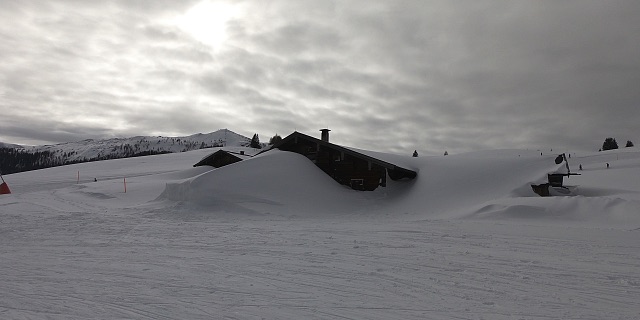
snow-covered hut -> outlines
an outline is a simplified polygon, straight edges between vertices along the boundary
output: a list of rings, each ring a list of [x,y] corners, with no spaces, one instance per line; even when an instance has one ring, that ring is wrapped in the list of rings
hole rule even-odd
[[[417,176],[417,172],[380,159],[345,147],[338,145],[329,142],[329,129],[322,129],[321,140],[296,131],[272,146],[270,150],[275,148],[286,151],[295,152],[305,156],[313,162],[321,169],[339,183],[357,190],[370,191],[374,190],[379,186],[386,186],[387,177],[393,180],[413,179]]]

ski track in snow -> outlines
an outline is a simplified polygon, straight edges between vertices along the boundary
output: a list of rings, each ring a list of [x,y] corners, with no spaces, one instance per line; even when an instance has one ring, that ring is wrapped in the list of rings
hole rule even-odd
[[[162,191],[145,193],[141,200],[129,200],[146,180],[131,179],[132,191],[125,195],[120,190],[120,175],[114,174],[95,184],[76,184],[72,181],[30,186],[27,178],[14,190],[26,190],[0,198],[0,318],[7,319],[640,319],[640,231],[635,223],[626,229],[605,226],[538,223],[529,216],[525,220],[492,218],[430,218],[426,215],[355,212],[350,214],[296,215],[285,213],[238,213],[218,212],[183,201],[152,200]],[[509,202],[541,203],[538,198],[504,198],[512,210],[521,208]],[[174,174],[178,181],[201,174],[201,169],[189,169],[188,174]],[[170,172],[154,168],[156,174]]]
[[[132,209],[113,215],[96,206],[90,210],[81,203],[67,215],[60,212],[61,207],[51,207],[52,216],[33,213],[10,215],[3,209],[4,220],[0,230],[3,246],[0,267],[0,317],[8,319],[31,318],[66,319],[117,318],[150,319],[209,319],[213,318],[246,319],[391,319],[631,319],[639,317],[640,277],[640,245],[637,231],[559,228],[564,230],[551,230],[547,227],[510,225],[482,222],[430,220],[419,224],[392,220],[369,222],[348,218],[331,221],[309,218],[287,219],[281,218],[209,217],[198,214],[160,209]]]

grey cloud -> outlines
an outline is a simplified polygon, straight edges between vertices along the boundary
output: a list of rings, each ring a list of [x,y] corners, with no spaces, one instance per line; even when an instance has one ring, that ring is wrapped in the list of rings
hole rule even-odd
[[[73,122],[65,123],[60,122],[56,123],[52,123],[45,117],[23,116],[14,116],[12,121],[0,121],[3,129],[1,135],[3,139],[15,139],[19,144],[30,145],[52,144],[73,141],[79,141],[85,139],[99,139],[113,137],[115,133],[110,129],[105,127],[101,128],[84,124],[74,123]]]
[[[333,141],[356,147],[395,152],[456,152],[492,148],[570,148],[594,150],[608,136],[636,141],[640,98],[636,85],[640,79],[640,22],[640,5],[635,1],[532,1],[528,2],[478,1],[411,1],[389,2],[351,1],[296,1],[277,0],[265,2],[237,2],[246,12],[229,22],[224,49],[213,51],[175,27],[162,23],[161,18],[180,14],[199,1],[120,1],[104,3],[72,1],[8,3],[0,18],[10,23],[0,29],[0,107],[5,115],[8,109],[20,109],[16,116],[43,115],[54,122],[40,126],[49,129],[77,114],[97,122],[95,134],[159,134],[157,123],[167,132],[192,135],[193,130],[212,131],[220,127],[269,135],[297,130],[313,134],[322,127],[331,127]],[[3,126],[2,137],[36,136],[33,131]],[[116,120],[122,129],[103,129]],[[81,128],[64,132],[87,133]]]
[[[336,51],[344,49],[343,41],[335,30],[318,25],[311,25],[307,23],[298,22],[298,23],[284,25],[274,30],[269,30],[264,33],[260,34],[251,35],[248,41],[260,46],[261,49],[268,50],[273,54],[295,56],[308,54],[313,56],[317,56],[326,53],[332,54]]]
[[[212,94],[226,99],[231,107],[242,108],[245,106],[262,105],[282,105],[282,102],[275,98],[266,95],[262,93],[262,90],[235,81],[231,78],[226,78],[224,74],[215,72],[215,73],[204,74],[195,82],[200,86]]]

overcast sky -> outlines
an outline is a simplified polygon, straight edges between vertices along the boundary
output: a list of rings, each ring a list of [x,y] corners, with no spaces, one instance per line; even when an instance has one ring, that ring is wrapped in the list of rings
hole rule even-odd
[[[597,150],[607,137],[614,137],[622,147],[627,140],[640,144],[640,1],[588,0],[483,1],[479,0],[353,1],[306,0],[206,1],[141,0],[101,1],[66,0],[18,1],[0,0],[0,142],[37,145],[81,140],[142,135],[183,136],[226,128],[249,137],[258,132],[263,143],[276,133],[284,137],[295,130],[319,137],[319,128],[330,128],[332,142],[363,149],[400,153],[422,152],[449,153],[502,148]]]

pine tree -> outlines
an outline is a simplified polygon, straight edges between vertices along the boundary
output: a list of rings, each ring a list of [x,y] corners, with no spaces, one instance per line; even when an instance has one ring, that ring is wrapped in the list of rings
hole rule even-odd
[[[261,146],[258,135],[259,134],[255,133],[251,140],[250,145],[251,148],[261,149]]]
[[[629,139],[626,143],[625,147],[634,147],[634,145]]]
[[[277,134],[276,135],[272,137],[269,141],[269,145],[272,145],[277,143],[281,141],[282,139],[282,137]]]
[[[615,139],[610,137],[608,138],[606,138],[603,144],[602,149],[603,151],[615,149],[618,149],[618,145]]]

